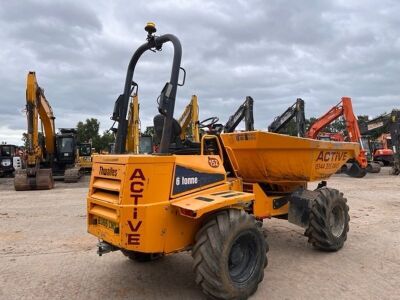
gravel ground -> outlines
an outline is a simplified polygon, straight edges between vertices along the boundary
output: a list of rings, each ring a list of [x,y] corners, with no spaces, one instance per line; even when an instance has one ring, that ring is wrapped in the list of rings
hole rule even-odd
[[[174,254],[158,261],[142,264],[130,261],[118,251],[98,258],[96,251],[96,238],[86,233],[86,200],[88,178],[77,184],[56,183],[56,189],[49,191],[14,192],[12,179],[2,178],[0,185],[0,299],[190,299],[206,299],[195,285],[191,266],[192,260],[189,253]],[[321,253],[308,245],[302,229],[282,220],[266,220],[263,225],[267,232],[270,251],[268,256],[269,264],[265,272],[265,277],[252,299],[365,299],[400,299],[400,176],[389,176],[389,168],[384,168],[380,174],[368,174],[364,179],[355,179],[342,175],[336,175],[329,180],[328,186],[341,190],[349,200],[351,222],[348,240],[341,251],[334,253]]]

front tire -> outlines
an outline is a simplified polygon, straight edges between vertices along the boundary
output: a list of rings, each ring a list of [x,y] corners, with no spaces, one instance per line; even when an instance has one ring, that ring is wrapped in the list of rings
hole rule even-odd
[[[305,234],[308,238],[308,240],[315,248],[326,251],[336,251],[342,248],[347,238],[347,233],[349,230],[349,208],[346,203],[347,199],[343,197],[343,193],[340,193],[338,190],[325,187],[317,190],[319,193],[318,197],[314,200],[310,214],[309,223],[309,227],[306,229]]]
[[[241,210],[235,209],[230,209],[217,213],[211,217],[198,232],[196,236],[196,243],[192,250],[192,255],[194,259],[193,267],[196,275],[196,282],[201,288],[206,295],[219,299],[246,299],[256,291],[259,283],[263,280],[264,270],[267,264],[266,252],[268,251],[268,247],[260,227],[254,217]]]

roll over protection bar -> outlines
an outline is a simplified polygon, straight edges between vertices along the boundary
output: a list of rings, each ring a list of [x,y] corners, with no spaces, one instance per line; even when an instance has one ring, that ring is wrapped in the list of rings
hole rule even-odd
[[[129,63],[125,82],[124,91],[120,102],[117,109],[119,117],[118,127],[115,146],[115,153],[121,154],[126,152],[126,144],[128,120],[126,118],[128,109],[131,86],[136,65],[142,54],[148,50],[152,51],[156,50],[160,51],[164,43],[170,42],[173,44],[174,50],[173,60],[170,81],[166,83],[161,93],[159,103],[159,112],[165,116],[163,131],[160,146],[159,152],[164,154],[168,153],[170,145],[171,139],[172,123],[180,68],[182,53],[181,43],[177,37],[171,34],[166,34],[156,37],[158,36],[151,35],[155,32],[149,32],[146,43],[142,44],[134,53]]]

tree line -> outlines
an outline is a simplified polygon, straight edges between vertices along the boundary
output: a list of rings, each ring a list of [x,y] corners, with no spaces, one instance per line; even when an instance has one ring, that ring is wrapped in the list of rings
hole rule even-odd
[[[105,131],[101,134],[99,133],[100,127],[100,122],[95,118],[89,118],[85,122],[79,121],[76,126],[77,130],[77,139],[78,143],[91,143],[93,148],[95,148],[97,152],[108,150],[109,144],[115,142],[114,134],[110,131]]]
[[[79,121],[76,126],[77,132],[77,143],[91,143],[93,148],[95,148],[97,152],[109,150],[109,144],[115,142],[114,134],[110,131],[104,131],[100,135],[100,122],[95,118],[88,118],[85,122]],[[324,128],[324,132],[334,133],[337,132],[346,132],[346,125],[343,118],[339,118]],[[281,133],[296,136],[297,134],[295,120],[291,120],[281,132]],[[363,132],[366,127],[366,122],[370,119],[365,115],[358,116],[358,121],[361,132]],[[384,128],[377,130],[375,130],[369,134],[373,139],[378,137],[388,129]],[[309,128],[317,119],[313,117],[306,119],[306,128]],[[154,131],[153,127],[148,127],[144,133],[147,134],[153,135]],[[22,139],[26,148],[27,140],[27,134],[23,133]],[[38,133],[41,140],[43,137],[42,133]]]
[[[85,122],[79,121],[76,126],[77,134],[77,143],[91,143],[93,148],[98,152],[103,151],[107,151],[110,143],[113,143],[115,139],[113,133],[109,131],[105,131],[100,135],[100,122],[95,118],[89,118]],[[26,149],[28,141],[28,136],[26,132],[22,133],[22,140]],[[44,144],[44,137],[42,132],[39,132],[39,140],[40,144]]]

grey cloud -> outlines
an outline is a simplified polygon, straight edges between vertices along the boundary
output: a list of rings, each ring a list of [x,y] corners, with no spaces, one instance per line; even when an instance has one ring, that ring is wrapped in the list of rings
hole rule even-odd
[[[104,130],[111,125],[110,117],[114,101],[123,88],[127,64],[133,52],[145,39],[144,24],[150,20],[155,21],[160,33],[173,33],[180,38],[183,48],[183,66],[188,70],[186,85],[179,89],[175,115],[179,115],[193,93],[199,96],[201,118],[217,115],[224,123],[248,94],[254,98],[256,127],[263,128],[299,96],[306,101],[307,116],[317,116],[325,112],[345,95],[351,96],[357,113],[375,115],[399,105],[398,75],[400,71],[400,41],[398,36],[400,4],[396,1],[277,1],[172,1],[100,1],[92,2],[72,1],[66,2],[50,1],[6,2],[0,6],[0,37],[3,42],[0,51],[0,79],[3,84],[0,115],[0,127],[24,130],[26,120],[20,113],[24,106],[25,75],[28,70],[36,70],[39,82],[44,88],[56,114],[57,127],[70,127],[80,120],[91,117],[98,117]],[[139,83],[142,126],[150,125],[153,116],[156,112],[156,99],[165,81],[169,79],[172,50],[166,45],[161,53],[145,53],[137,68],[134,80]]]

